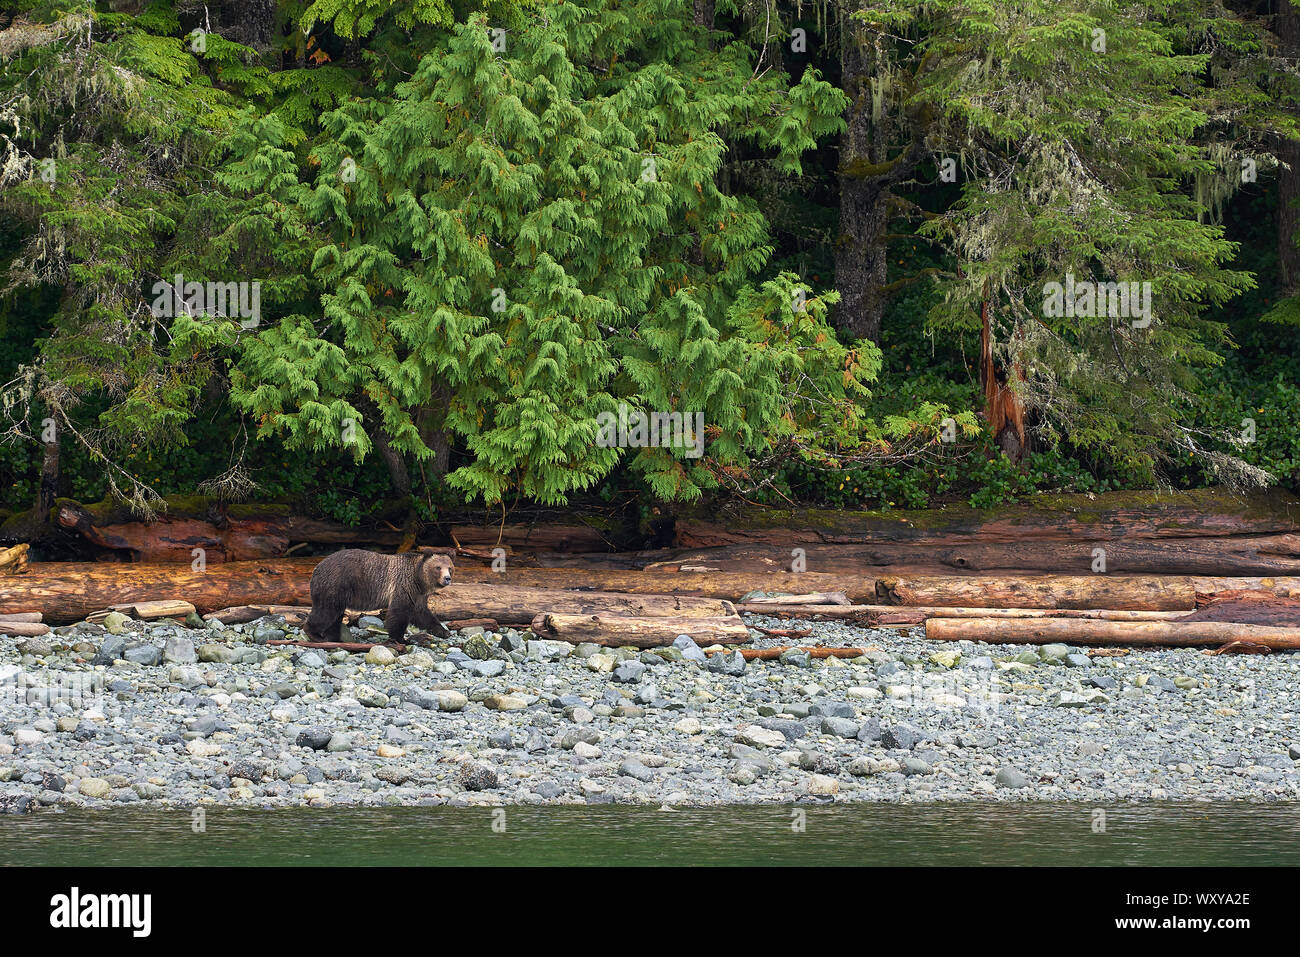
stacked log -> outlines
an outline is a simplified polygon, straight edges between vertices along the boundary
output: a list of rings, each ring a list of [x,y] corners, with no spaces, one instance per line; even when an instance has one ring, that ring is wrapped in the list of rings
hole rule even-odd
[[[876,582],[877,596],[883,604],[912,605],[952,605],[1001,608],[1013,607],[1136,610],[1192,610],[1195,606],[1197,589],[1188,577],[1178,577],[1093,575],[1089,576],[956,577],[933,576],[919,577],[883,577]]]
[[[933,618],[926,621],[926,637],[934,640],[951,641],[967,640],[1006,644],[1042,644],[1058,642],[1085,645],[1159,645],[1169,647],[1217,647],[1231,642],[1242,641],[1277,650],[1300,650],[1300,628],[1211,621],[1170,621],[1124,622],[1082,619],[1078,620],[1046,619],[969,619]]]

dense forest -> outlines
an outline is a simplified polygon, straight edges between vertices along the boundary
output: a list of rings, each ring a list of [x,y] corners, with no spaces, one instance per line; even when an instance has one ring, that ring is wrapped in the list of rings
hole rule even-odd
[[[19,0],[0,7],[0,522],[47,514],[57,498],[121,498],[147,516],[170,495],[199,492],[228,501],[277,501],[352,524],[395,502],[426,520],[448,507],[745,501],[878,508],[1000,504],[1034,492],[1300,484],[1300,361],[1292,344],[1300,315],[1300,16],[1290,3],[1192,0],[691,0]],[[672,441],[643,434],[648,418],[674,423]]]

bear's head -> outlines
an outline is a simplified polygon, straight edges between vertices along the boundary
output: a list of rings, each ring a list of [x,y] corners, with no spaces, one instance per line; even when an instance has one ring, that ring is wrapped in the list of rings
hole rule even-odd
[[[428,592],[451,584],[454,565],[451,554],[431,548],[420,548],[417,570],[417,575],[423,589]]]

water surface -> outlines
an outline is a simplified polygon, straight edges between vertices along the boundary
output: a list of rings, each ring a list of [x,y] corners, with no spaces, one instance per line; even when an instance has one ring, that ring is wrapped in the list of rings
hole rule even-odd
[[[1100,808],[1076,804],[1027,803],[898,805],[740,806],[665,809],[619,806],[254,810],[207,808],[203,832],[195,833],[191,811],[148,808],[40,813],[0,819],[0,865],[111,865],[658,865],[1300,865],[1300,804],[1211,803],[1133,803]]]

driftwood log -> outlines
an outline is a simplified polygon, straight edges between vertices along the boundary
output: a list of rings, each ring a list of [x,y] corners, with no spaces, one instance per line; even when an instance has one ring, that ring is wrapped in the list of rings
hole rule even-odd
[[[737,611],[730,601],[681,595],[631,594],[608,592],[582,592],[503,585],[453,584],[430,596],[428,603],[431,612],[442,621],[477,618],[491,618],[502,624],[528,625],[541,613],[550,612],[566,615],[601,615],[634,618],[709,618],[734,617]]]
[[[39,612],[11,612],[13,613],[0,614],[0,622],[9,622],[13,623],[17,622],[30,623],[41,622],[43,615]]]
[[[735,601],[751,591],[808,592],[843,592],[853,603],[921,606],[1061,608],[1166,611],[1189,611],[1215,593],[1246,589],[1268,591],[1276,595],[1300,597],[1300,578],[1123,577],[1102,575],[1071,577],[989,578],[952,576],[871,578],[803,573],[762,574],[602,571],[575,569],[511,568],[501,575],[482,567],[457,568],[454,589],[471,584],[546,589],[576,594],[619,593],[623,596],[689,596]],[[0,613],[42,612],[46,621],[57,624],[81,620],[91,613],[114,605],[163,600],[187,600],[201,615],[238,606],[310,605],[309,581],[318,558],[288,558],[269,561],[219,563],[197,572],[188,564],[33,563],[26,575],[0,576]],[[461,608],[446,618],[500,617],[484,609]],[[764,607],[764,615],[782,608],[777,604]],[[803,614],[825,606],[801,606]]]
[[[1017,607],[1137,610],[1193,610],[1196,599],[1196,589],[1187,577],[1124,576],[1094,575],[1088,576],[966,577],[883,577],[877,583],[877,596],[883,604],[931,606],[943,605],[1003,608]]]
[[[1004,644],[1041,644],[1058,642],[1082,645],[1156,645],[1174,647],[1218,646],[1237,641],[1244,641],[1277,650],[1300,650],[1300,628],[1202,621],[1124,622],[1082,619],[951,619],[933,618],[926,621],[926,637],[933,640],[954,641],[966,640]]]
[[[0,577],[0,612],[41,611],[46,621],[58,624],[76,621],[112,605],[168,599],[186,600],[202,613],[233,605],[250,604],[310,604],[309,581],[316,559],[288,559],[260,562],[234,562],[211,565],[201,572],[186,564],[34,563],[26,575]]]
[[[741,644],[749,640],[748,630],[739,616],[699,617],[651,617],[643,618],[603,615],[581,615],[545,613],[536,616],[531,629],[540,637],[577,643],[588,642],[611,646],[653,647],[671,645],[680,634],[687,634],[699,643]]]
[[[720,515],[700,509],[682,509],[675,522],[675,545],[686,549],[746,544],[806,547],[811,544],[890,544],[946,546],[980,543],[1131,541],[1231,536],[1261,536],[1300,532],[1300,498],[1278,489],[1241,495],[1215,489],[1169,492],[1114,492],[1098,494],[1037,495],[1024,503],[987,510],[955,505],[936,509],[880,512],[837,509],[776,509],[728,506]]]
[[[867,653],[868,649],[859,647],[824,647],[802,646],[782,646],[758,649],[739,649],[739,653],[747,660],[775,660],[788,651],[807,652],[812,658],[821,659],[834,657],[851,659],[859,657]],[[714,651],[709,654],[732,653],[729,651]]]
[[[919,625],[929,618],[971,618],[986,617],[1009,618],[1089,618],[1124,621],[1161,620],[1177,619],[1190,615],[1189,611],[1151,611],[1106,609],[1008,608],[872,605],[834,605],[812,606],[743,603],[736,606],[739,612],[785,618],[828,619],[841,619],[872,626],[896,626]]]
[[[8,620],[0,620],[0,635],[15,637],[30,637],[41,636],[49,633],[51,629],[47,624],[36,622],[28,622]]]

